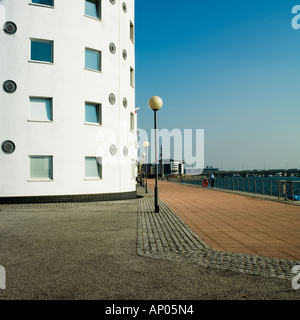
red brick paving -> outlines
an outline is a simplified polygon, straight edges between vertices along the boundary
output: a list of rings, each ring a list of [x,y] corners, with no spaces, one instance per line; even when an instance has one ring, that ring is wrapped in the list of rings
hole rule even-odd
[[[300,261],[300,206],[289,205],[267,200],[259,199],[208,189],[189,186],[182,184],[159,181],[159,197],[204,241],[213,249],[217,250],[275,258],[295,260]],[[154,188],[154,180],[148,180],[149,187]]]

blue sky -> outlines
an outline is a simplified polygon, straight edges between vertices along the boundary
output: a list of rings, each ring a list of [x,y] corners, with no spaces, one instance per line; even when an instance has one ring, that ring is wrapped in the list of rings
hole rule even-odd
[[[227,170],[275,168],[300,168],[300,30],[294,30],[291,24],[293,7],[300,4],[300,0],[214,0],[193,0],[186,2],[177,0],[153,1],[136,0],[136,106],[141,108],[138,114],[138,127],[150,131],[153,125],[153,112],[147,107],[150,96],[159,95],[165,104],[158,114],[158,128],[163,129],[205,129],[205,165],[211,165]]]

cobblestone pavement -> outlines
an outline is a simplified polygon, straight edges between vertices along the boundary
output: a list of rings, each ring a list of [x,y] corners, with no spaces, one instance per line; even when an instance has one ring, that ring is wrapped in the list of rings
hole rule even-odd
[[[285,279],[292,279],[295,275],[290,272],[295,265],[300,265],[300,261],[268,258],[258,256],[243,254],[232,253],[224,251],[213,250],[190,229],[164,202],[160,200],[160,213],[154,213],[154,202],[152,190],[149,194],[139,201],[138,224],[138,234],[137,249],[139,255],[156,259],[163,259],[179,261],[189,261],[202,266],[232,271]]]

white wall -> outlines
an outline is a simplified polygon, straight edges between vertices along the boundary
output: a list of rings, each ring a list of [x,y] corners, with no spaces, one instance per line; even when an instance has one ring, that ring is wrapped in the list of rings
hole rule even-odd
[[[129,128],[130,113],[135,111],[135,90],[130,84],[130,66],[135,67],[134,44],[130,41],[129,32],[130,20],[134,22],[134,0],[127,0],[127,14],[122,11],[122,2],[117,0],[114,6],[107,0],[102,0],[102,22],[84,16],[84,0],[54,0],[54,9],[29,4],[29,0],[5,0],[0,3],[5,8],[7,21],[13,21],[19,29],[15,35],[7,35],[0,29],[0,144],[7,139],[15,142],[16,150],[12,155],[6,155],[0,149],[0,197],[46,195],[88,194],[129,192],[135,190],[135,181],[131,179],[131,159],[137,158],[136,141],[136,132],[131,133]],[[53,155],[53,182],[29,182],[29,155]],[[30,96],[53,97],[53,123],[28,122]],[[30,38],[54,40],[54,65],[29,62]],[[103,156],[103,179],[99,181],[85,181],[85,156]],[[103,123],[102,127],[84,125],[84,101],[102,103]],[[85,70],[85,46],[102,51],[102,73]],[[12,94],[8,94],[1,88],[5,80],[14,80],[19,88]],[[118,150],[117,155],[113,158],[109,152],[112,134],[106,132],[115,133],[115,144]],[[114,93],[117,99],[116,104],[112,106],[108,99],[110,93]],[[114,55],[108,50],[111,42],[115,43],[118,51]],[[122,151],[125,145],[129,147],[129,155],[125,158]],[[128,98],[128,108],[123,108],[123,96]],[[127,50],[128,56],[126,62],[122,57],[123,48]]]

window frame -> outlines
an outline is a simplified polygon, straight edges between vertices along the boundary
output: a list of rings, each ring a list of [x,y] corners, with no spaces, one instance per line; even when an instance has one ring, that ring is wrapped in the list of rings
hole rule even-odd
[[[103,179],[103,164],[102,157],[92,156],[86,156],[84,159],[84,180],[87,181],[102,181]],[[86,159],[95,159],[97,164],[100,175],[101,176],[95,177],[87,177],[86,174]],[[101,163],[99,163],[98,159],[100,159]]]
[[[29,50],[30,50],[29,57],[29,62],[33,63],[48,64],[53,65],[54,63],[54,42],[53,40],[49,40],[36,38],[31,38],[29,39],[30,43]],[[32,57],[32,41],[36,42],[45,43],[50,43],[51,45],[51,62],[47,61],[39,60],[33,60]]]
[[[85,5],[87,1],[88,2],[91,2],[96,3],[98,13],[98,17],[91,16],[86,13],[85,8],[84,9],[84,15],[85,17],[93,19],[97,21],[101,21],[102,19],[102,0],[85,0],[84,3]]]
[[[134,133],[135,131],[135,117],[134,113],[130,112],[130,132]]]
[[[53,123],[53,98],[51,97],[32,96],[29,96],[29,107],[28,118],[28,122],[34,122],[49,123]],[[38,99],[49,100],[51,104],[51,120],[39,120],[31,119],[31,99]]]
[[[52,0],[52,5],[41,4],[39,3],[34,3],[33,0],[30,0],[29,5],[39,6],[41,7],[50,8],[54,8],[55,0]]]
[[[84,111],[86,112],[86,107],[87,105],[94,106],[97,108],[97,112],[98,122],[92,122],[86,121],[86,114],[85,115],[85,119],[84,123],[85,125],[98,126],[102,126],[102,105],[101,103],[97,103],[88,101],[85,101],[85,105],[84,106],[85,110]]]
[[[29,159],[28,164],[28,182],[53,182],[54,180],[53,160],[53,156],[51,155],[29,155],[28,158]],[[31,161],[29,161],[33,158],[47,158],[51,159],[51,165],[50,172],[51,174],[49,178],[42,177],[36,178],[32,178],[31,175]]]
[[[133,44],[135,43],[135,35],[134,24],[130,19],[130,39]]]
[[[85,62],[84,67],[85,65],[84,69],[88,71],[92,71],[94,72],[101,73],[102,71],[102,51],[94,49],[87,47],[85,47]],[[100,70],[92,69],[86,67],[86,52],[88,51],[95,52],[99,53],[99,59],[98,63],[99,63]]]

